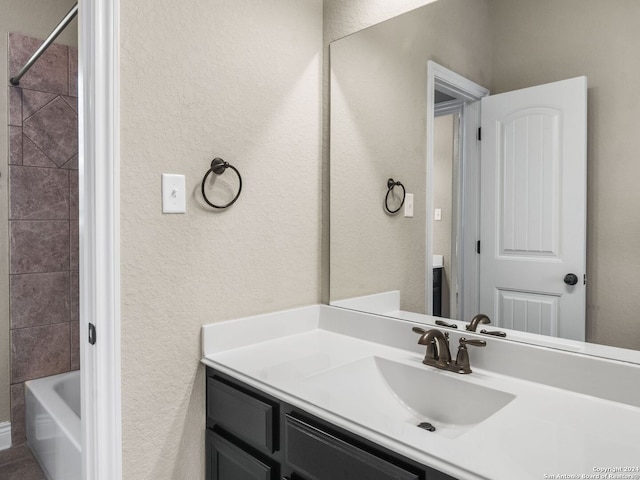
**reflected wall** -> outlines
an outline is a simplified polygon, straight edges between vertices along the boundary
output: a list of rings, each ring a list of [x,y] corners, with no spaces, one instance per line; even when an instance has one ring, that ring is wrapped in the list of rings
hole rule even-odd
[[[640,75],[640,59],[634,51],[640,40],[637,20],[640,16],[640,3],[632,0],[488,0],[484,2],[442,0],[332,43],[331,194],[331,301],[397,289],[404,291],[401,309],[424,312],[424,256],[421,251],[425,228],[420,227],[418,218],[427,208],[419,197],[425,167],[417,159],[424,156],[425,145],[413,137],[415,125],[424,122],[424,98],[426,63],[430,59],[467,77],[497,93],[582,75],[588,78],[588,112],[587,341],[633,349],[640,349],[640,328],[636,319],[637,291],[640,286],[640,256],[636,251],[640,240],[640,221],[634,213],[640,206],[640,190],[636,185],[640,167],[635,158],[640,145],[640,137],[635,133],[640,106],[640,96],[632,89]],[[386,218],[379,205],[384,195],[386,176],[410,178],[408,190],[416,195],[415,218]],[[339,72],[340,67],[364,65],[368,70],[360,73],[362,91],[358,91],[355,73]],[[409,119],[405,127],[391,103],[396,98]],[[481,5],[487,10],[469,20],[464,13]],[[416,78],[402,78],[394,91],[388,78],[414,74]],[[374,78],[380,78],[385,89],[371,86]],[[479,48],[485,53],[466,56],[470,48]],[[406,160],[416,168],[403,170],[399,163]],[[364,137],[366,131],[374,133],[370,147]],[[356,124],[359,115],[364,115],[366,128]],[[379,130],[370,127],[376,117],[380,119]],[[347,94],[353,91],[360,100],[353,102]],[[342,238],[341,231],[351,228],[355,231]],[[400,132],[399,145],[394,145],[393,135]],[[417,240],[408,238],[410,231],[421,237]],[[366,90],[373,93],[366,106]],[[348,114],[345,118],[336,118],[339,112]],[[381,112],[389,112],[390,118],[382,118]],[[436,26],[427,22],[438,17]],[[377,34],[382,45],[375,47]],[[370,227],[366,217],[374,218]],[[464,44],[473,37],[472,46]]]
[[[633,0],[492,0],[492,93],[498,93],[586,74],[588,81],[587,271],[587,342],[603,344],[640,350],[640,324],[637,319],[638,300],[637,292],[640,287],[640,255],[636,246],[640,243],[640,217],[634,213],[640,208],[640,190],[637,186],[640,170],[636,155],[640,148],[640,138],[637,134],[637,120],[640,113],[640,94],[629,87],[638,83],[640,76],[640,58],[637,54],[637,47],[640,43],[640,31],[637,27],[640,16],[640,3]]]
[[[330,301],[394,290],[401,290],[401,310],[425,313],[425,252],[426,126],[427,60],[433,60],[482,85],[490,84],[489,2],[485,0],[470,2],[463,0],[450,0],[436,3],[331,44],[331,268]],[[414,218],[405,218],[401,212],[392,217],[382,211],[387,178],[401,181],[408,193],[414,193]],[[445,41],[451,31],[465,31],[454,41]]]

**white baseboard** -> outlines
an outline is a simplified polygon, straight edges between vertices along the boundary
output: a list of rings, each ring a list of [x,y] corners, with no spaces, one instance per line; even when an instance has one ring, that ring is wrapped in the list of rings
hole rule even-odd
[[[2,422],[0,425],[0,450],[7,449],[11,447],[11,422]]]

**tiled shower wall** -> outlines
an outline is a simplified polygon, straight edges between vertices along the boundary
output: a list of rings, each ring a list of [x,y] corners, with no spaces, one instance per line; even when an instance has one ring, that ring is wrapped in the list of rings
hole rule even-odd
[[[24,397],[24,381],[79,369],[78,258],[78,182],[77,51],[70,47],[53,44],[20,81],[19,87],[9,87],[10,171],[9,175],[10,295],[11,386],[12,442],[17,445],[25,442]],[[43,41],[13,33],[9,37],[9,77],[17,72]]]

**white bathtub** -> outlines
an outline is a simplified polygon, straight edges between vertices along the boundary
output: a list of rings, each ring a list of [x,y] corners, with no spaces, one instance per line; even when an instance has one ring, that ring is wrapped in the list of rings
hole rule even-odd
[[[81,480],[80,372],[76,371],[25,382],[26,423],[27,427],[27,441],[42,469],[49,480]]]

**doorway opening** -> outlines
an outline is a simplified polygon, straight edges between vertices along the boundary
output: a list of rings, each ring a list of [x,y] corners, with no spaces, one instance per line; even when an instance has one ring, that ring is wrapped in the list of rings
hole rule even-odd
[[[433,315],[448,318],[457,318],[457,303],[459,294],[457,268],[458,262],[457,237],[459,210],[459,196],[461,192],[460,179],[460,137],[461,103],[452,111],[439,112],[439,104],[436,100],[436,107],[434,123],[434,154],[433,229],[433,306]]]
[[[480,122],[480,111],[479,100],[490,93],[487,89],[434,62],[429,60],[427,87],[427,176],[426,202],[428,206],[426,222],[426,314],[465,319],[478,309],[479,262],[474,252],[479,233],[479,148],[476,136]],[[448,161],[439,156],[441,146],[450,152]]]

